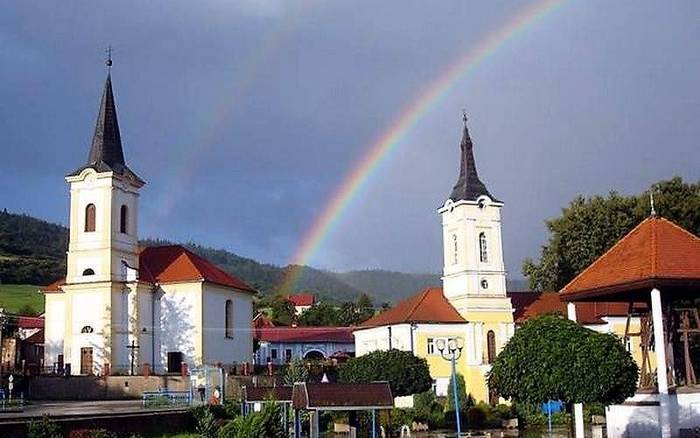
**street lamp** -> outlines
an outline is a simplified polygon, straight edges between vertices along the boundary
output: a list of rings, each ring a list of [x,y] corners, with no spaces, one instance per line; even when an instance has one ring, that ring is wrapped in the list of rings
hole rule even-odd
[[[456,361],[460,358],[463,347],[463,343],[461,338],[450,338],[446,343],[444,339],[439,339],[436,341],[436,345],[443,359],[451,362],[453,393],[457,430],[457,437],[461,437],[460,407],[456,375]]]

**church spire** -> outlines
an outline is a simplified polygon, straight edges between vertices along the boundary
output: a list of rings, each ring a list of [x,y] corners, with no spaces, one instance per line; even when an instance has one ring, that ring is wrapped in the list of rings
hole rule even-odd
[[[112,86],[111,73],[112,61],[111,46],[107,51],[108,57],[105,63],[108,69],[107,76],[103,91],[90,150],[86,164],[67,176],[75,176],[81,173],[85,168],[91,168],[99,172],[112,172],[116,174],[129,177],[142,186],[143,181],[127,167],[124,156],[117,117],[116,106]]]
[[[123,153],[111,80],[111,71],[107,76],[102,96],[91,147],[88,158],[87,165],[100,165],[101,162],[113,169],[120,166],[125,166],[125,162]]]
[[[475,201],[480,195],[486,195],[493,200],[496,200],[489,192],[483,182],[479,179],[473,153],[473,145],[467,125],[467,119],[466,112],[463,111],[463,134],[461,142],[461,149],[460,172],[458,180],[449,198],[455,202],[462,200]]]

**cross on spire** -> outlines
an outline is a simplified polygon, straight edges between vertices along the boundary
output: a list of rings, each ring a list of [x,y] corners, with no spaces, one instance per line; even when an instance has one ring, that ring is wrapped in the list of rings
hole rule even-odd
[[[110,69],[111,71],[111,67],[113,63],[112,58],[112,56],[113,50],[111,45],[108,45],[107,50],[106,48],[105,53],[107,56],[105,63],[109,70]]]

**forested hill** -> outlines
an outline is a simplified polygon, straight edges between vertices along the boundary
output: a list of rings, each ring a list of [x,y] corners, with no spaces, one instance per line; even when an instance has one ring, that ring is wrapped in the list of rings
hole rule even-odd
[[[25,215],[12,214],[4,210],[0,212],[0,283],[29,284],[47,284],[65,275],[65,256],[68,245],[68,229],[63,226],[51,223]]]
[[[17,284],[47,284],[65,275],[65,254],[68,244],[68,229],[64,226],[51,223],[25,215],[0,211],[0,283]],[[376,305],[386,302],[395,302],[428,286],[440,285],[439,275],[413,274],[377,270],[355,271],[338,273],[306,267],[303,271],[297,284],[297,290],[313,292],[323,299],[341,302],[355,300],[364,292],[370,296]],[[226,250],[201,246],[194,243],[184,243],[190,250],[212,261],[226,271],[234,274],[265,294],[274,293],[287,268],[258,262],[238,255]],[[169,244],[173,242],[155,239],[146,239],[141,243],[147,246]]]

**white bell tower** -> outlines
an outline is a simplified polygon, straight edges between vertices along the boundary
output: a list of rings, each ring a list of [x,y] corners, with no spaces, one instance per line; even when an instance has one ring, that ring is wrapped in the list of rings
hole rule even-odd
[[[478,177],[473,152],[473,146],[467,126],[465,114],[461,150],[460,173],[459,178],[450,196],[438,211],[442,218],[444,253],[443,284],[444,295],[463,316],[470,311],[501,311],[512,312],[510,300],[506,294],[506,273],[504,263],[501,234],[501,218],[500,213],[503,203],[493,197]]]
[[[107,76],[87,164],[65,177],[70,186],[70,232],[66,283],[71,284],[89,282],[121,282],[131,280],[128,273],[138,268],[138,240],[137,217],[139,190],[145,183],[125,165],[110,75]]]

